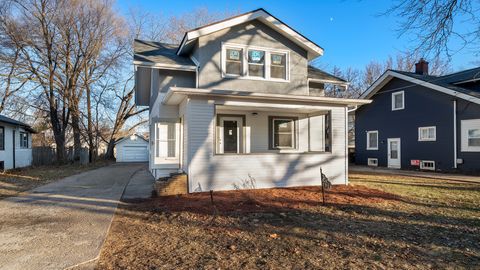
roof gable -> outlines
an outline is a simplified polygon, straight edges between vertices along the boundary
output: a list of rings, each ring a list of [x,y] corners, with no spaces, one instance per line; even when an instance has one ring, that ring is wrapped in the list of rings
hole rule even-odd
[[[442,77],[428,76],[424,76],[413,73],[399,71],[387,70],[384,74],[377,79],[361,96],[360,98],[370,98],[382,88],[393,78],[398,78],[419,85],[450,95],[469,101],[480,104],[480,93],[475,91],[470,90],[453,85],[447,84],[441,81]]]
[[[308,59],[311,60],[319,56],[323,55],[323,48],[316,44],[275,17],[263,9],[258,9],[253,11],[246,13],[204,26],[186,32],[177,51],[177,55],[181,55],[187,52],[191,48],[193,43],[201,36],[206,35],[247,22],[254,20],[259,20],[295,43],[308,52]]]

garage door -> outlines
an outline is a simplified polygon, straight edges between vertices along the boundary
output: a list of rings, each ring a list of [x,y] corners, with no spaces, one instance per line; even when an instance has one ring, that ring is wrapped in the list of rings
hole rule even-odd
[[[147,146],[135,145],[129,146],[125,145],[127,146],[123,146],[123,162],[143,162],[148,161],[148,153]]]

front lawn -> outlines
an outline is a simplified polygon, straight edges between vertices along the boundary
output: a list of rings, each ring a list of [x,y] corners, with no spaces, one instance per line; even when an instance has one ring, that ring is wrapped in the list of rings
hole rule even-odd
[[[377,174],[350,174],[351,186],[334,186],[327,197],[328,205],[321,205],[320,188],[314,187],[214,192],[214,208],[208,193],[150,199],[144,202],[125,204],[118,209],[97,265],[98,269],[359,269],[371,268],[414,269],[474,268],[480,266],[480,184]]]
[[[0,174],[0,199],[3,199],[7,197],[17,196],[24,192],[39,186],[44,185],[57,180],[89,170],[105,166],[111,163],[110,161],[99,161],[95,163],[86,165],[73,164],[42,166],[22,168],[10,170]]]

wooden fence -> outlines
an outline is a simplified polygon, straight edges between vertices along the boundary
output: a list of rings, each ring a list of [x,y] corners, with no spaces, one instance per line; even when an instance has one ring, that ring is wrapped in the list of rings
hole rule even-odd
[[[56,153],[56,149],[52,147],[32,147],[32,165],[36,166],[47,165],[52,165],[57,163]],[[88,164],[88,148],[82,148],[80,155],[80,164]],[[73,161],[73,148],[67,148],[66,155],[68,161]]]

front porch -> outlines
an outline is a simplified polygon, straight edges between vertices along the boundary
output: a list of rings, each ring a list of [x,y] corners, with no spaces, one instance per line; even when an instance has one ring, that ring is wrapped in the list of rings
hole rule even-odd
[[[244,98],[237,91],[236,96],[229,96],[217,92],[209,95],[198,94],[200,90],[192,89],[190,94],[166,94],[163,100],[163,105],[178,109],[178,118],[161,120],[155,123],[154,148],[156,148],[153,167],[161,169],[179,169],[188,174],[189,193],[212,190],[228,190],[240,188],[260,188],[319,185],[319,168],[323,169],[335,184],[347,184],[347,169],[346,128],[347,106],[336,99],[321,97],[299,97],[306,100],[296,100],[289,95],[290,100],[280,100],[269,95]]]

